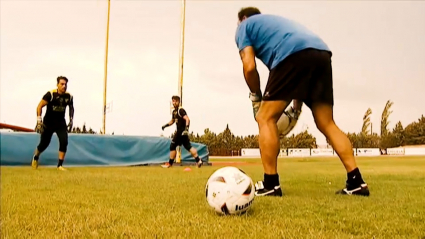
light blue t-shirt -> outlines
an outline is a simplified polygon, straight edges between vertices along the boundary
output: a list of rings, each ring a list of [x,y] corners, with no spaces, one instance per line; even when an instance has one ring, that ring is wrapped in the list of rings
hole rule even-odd
[[[253,47],[257,58],[259,59],[271,70],[287,57],[294,53],[307,48],[330,51],[330,50],[324,41],[314,33],[302,25],[298,23],[280,16],[263,14],[259,14],[250,17],[245,20],[238,26],[236,34],[236,44],[240,51],[249,45]]]

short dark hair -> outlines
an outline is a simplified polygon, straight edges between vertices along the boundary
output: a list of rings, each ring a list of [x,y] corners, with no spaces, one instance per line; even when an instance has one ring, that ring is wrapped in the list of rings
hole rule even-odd
[[[68,79],[64,76],[58,76],[57,79],[57,83],[58,85],[60,80],[65,80],[68,84]]]
[[[174,95],[173,97],[172,95],[172,100],[176,100],[180,102],[180,97],[176,95]]]
[[[254,15],[261,14],[260,10],[258,8],[254,7],[245,7],[247,8],[242,8],[238,13],[238,17],[241,22],[244,16],[248,18],[249,17],[253,16]]]

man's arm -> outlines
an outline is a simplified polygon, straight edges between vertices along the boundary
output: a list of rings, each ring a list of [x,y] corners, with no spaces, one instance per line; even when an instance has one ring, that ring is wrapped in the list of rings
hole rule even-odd
[[[186,111],[182,108],[180,108],[179,111],[179,115],[184,119],[186,123],[185,126],[186,124],[186,129],[188,128],[190,124],[190,120],[188,116]]]
[[[174,117],[172,117],[172,119],[166,124],[162,126],[162,130],[163,130],[168,127],[174,124]]]
[[[243,65],[243,71],[246,82],[249,88],[251,93],[261,96],[260,80],[258,72],[256,68],[255,53],[251,39],[250,34],[251,31],[246,22],[242,22],[239,26],[236,33],[236,42]]]
[[[67,127],[68,132],[70,133],[72,132],[73,124],[74,110],[73,101],[73,97],[74,96],[70,95],[70,99],[68,104],[69,108],[69,121]]]
[[[186,115],[182,118],[185,119],[186,123],[186,128],[188,128],[190,124],[190,120],[188,116]]]
[[[182,135],[187,135],[189,134],[189,130],[190,120],[186,112],[182,107],[179,111],[180,116],[185,120],[185,123],[186,121],[184,132],[183,130]]]
[[[37,117],[40,117],[41,119],[42,112],[42,108],[48,104],[48,102],[46,100],[42,99],[39,103],[37,107],[36,114],[37,112]]]
[[[255,53],[253,47],[249,46],[244,48],[244,49],[240,51],[240,55],[243,65],[243,71],[246,82],[251,92],[256,94],[261,96],[260,80],[258,72],[256,68]]]
[[[190,121],[188,116],[186,115],[182,117],[184,118],[182,119],[185,119],[186,123],[184,131],[183,130],[182,135],[188,135],[189,133],[189,127]]]
[[[73,100],[73,96],[70,96],[69,109],[69,117],[70,121],[72,121],[74,116],[74,111]]]
[[[36,110],[37,115],[37,119],[40,123],[41,120],[42,110],[42,108],[48,104],[51,99],[52,96],[50,92],[47,92],[43,97],[39,103]]]

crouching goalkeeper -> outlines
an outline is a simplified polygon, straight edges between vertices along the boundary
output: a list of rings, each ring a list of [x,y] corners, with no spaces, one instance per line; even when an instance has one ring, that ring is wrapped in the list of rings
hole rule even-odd
[[[345,188],[338,190],[336,194],[370,196],[368,186],[363,179],[353,154],[353,148],[347,136],[339,129],[333,118],[334,94],[333,95],[332,53],[326,43],[317,35],[298,23],[284,17],[261,13],[259,9],[254,7],[242,8],[238,13],[239,23],[235,38],[243,68],[244,77],[251,93],[250,98],[254,105],[261,103],[255,116],[259,129],[259,144],[264,171],[264,179],[256,184],[256,196],[283,196],[277,169],[277,159],[279,152],[278,121],[282,114],[293,99],[302,101],[311,109],[317,128],[329,141],[346,169],[347,179]],[[260,80],[256,65],[256,58],[262,61],[269,70],[269,75],[263,96],[260,87]]]

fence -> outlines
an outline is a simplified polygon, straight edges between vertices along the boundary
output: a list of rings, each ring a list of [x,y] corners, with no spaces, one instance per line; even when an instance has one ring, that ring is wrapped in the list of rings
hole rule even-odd
[[[369,156],[392,155],[412,155],[410,156],[419,155],[425,155],[425,147],[418,148],[402,147],[397,148],[382,149],[376,148],[354,148],[353,152],[355,156]],[[302,157],[333,156],[337,156],[336,152],[332,149],[326,148],[291,148],[287,149],[281,149],[279,156],[282,157]],[[260,152],[259,148],[242,148],[241,151],[241,156],[246,157],[260,157]]]

